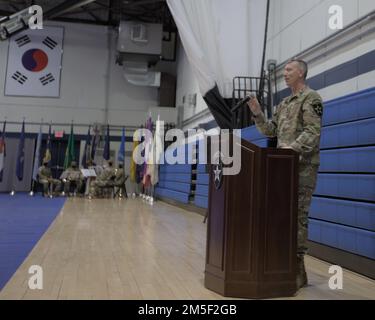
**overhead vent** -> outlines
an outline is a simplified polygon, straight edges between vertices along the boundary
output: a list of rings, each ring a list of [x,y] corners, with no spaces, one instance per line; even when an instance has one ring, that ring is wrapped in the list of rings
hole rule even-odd
[[[123,63],[124,77],[128,82],[134,85],[142,86],[160,87],[161,76],[161,72],[150,71],[146,62],[124,61]]]
[[[147,35],[147,26],[143,24],[137,24],[131,26],[131,40],[134,42],[142,43],[146,43],[148,42]]]
[[[142,54],[149,55],[154,55],[160,57],[162,50],[163,28],[162,24],[145,23],[126,21],[120,21],[117,49],[120,53]]]

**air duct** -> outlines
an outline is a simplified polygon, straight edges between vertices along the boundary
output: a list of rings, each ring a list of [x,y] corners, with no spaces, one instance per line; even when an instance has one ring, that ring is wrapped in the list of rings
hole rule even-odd
[[[126,80],[133,85],[142,86],[160,87],[161,74],[160,72],[150,71],[148,67],[148,62],[123,61],[123,75]]]

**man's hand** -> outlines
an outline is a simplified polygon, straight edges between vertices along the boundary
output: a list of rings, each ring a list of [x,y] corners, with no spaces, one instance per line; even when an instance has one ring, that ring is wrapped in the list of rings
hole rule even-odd
[[[262,112],[260,111],[262,111],[259,103],[256,97],[254,96],[252,96],[250,100],[249,100],[247,104],[248,104],[249,108],[254,115],[257,116]]]

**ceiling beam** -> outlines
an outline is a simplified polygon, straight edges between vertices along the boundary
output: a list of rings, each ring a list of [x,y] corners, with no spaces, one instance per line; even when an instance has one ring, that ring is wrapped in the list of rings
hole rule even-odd
[[[58,16],[60,16],[71,11],[75,9],[86,5],[95,1],[96,0],[81,0],[77,2],[77,0],[68,0],[56,6],[49,10],[44,14],[45,18],[54,18]]]
[[[140,0],[138,1],[128,1],[128,3],[124,2],[124,4],[123,8],[128,8],[142,5],[149,4],[154,4],[162,2],[165,2],[165,0]]]

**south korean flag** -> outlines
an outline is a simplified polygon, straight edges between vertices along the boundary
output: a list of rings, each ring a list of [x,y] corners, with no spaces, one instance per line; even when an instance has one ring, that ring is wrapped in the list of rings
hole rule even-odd
[[[60,27],[43,26],[45,28],[32,30],[28,29],[11,37],[9,41],[8,60],[5,90],[5,95],[16,96],[55,97],[60,97],[60,82],[61,64],[63,48],[63,39],[64,29]]]

